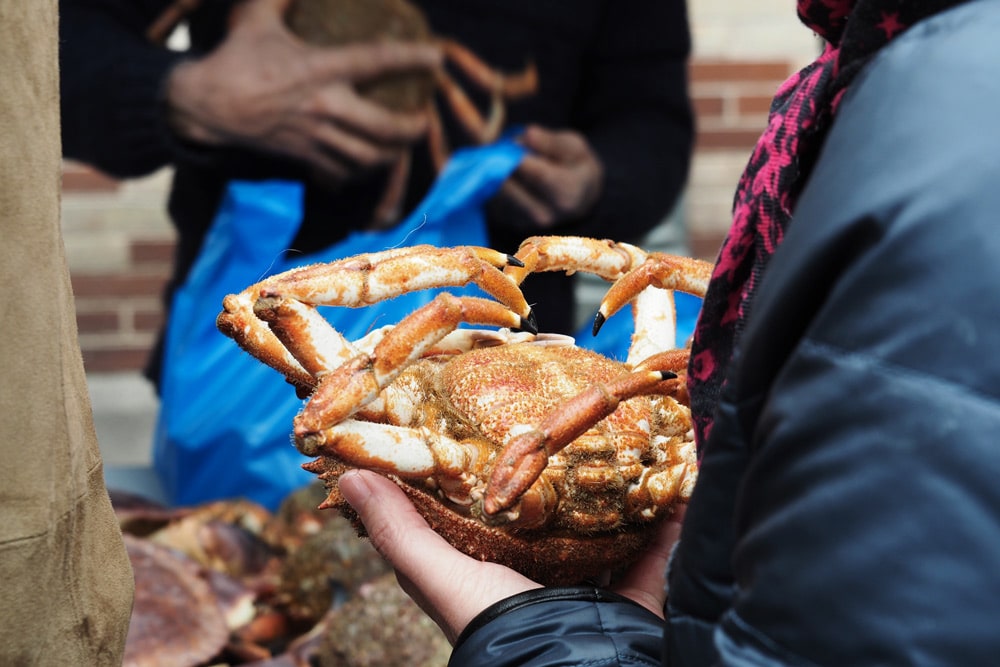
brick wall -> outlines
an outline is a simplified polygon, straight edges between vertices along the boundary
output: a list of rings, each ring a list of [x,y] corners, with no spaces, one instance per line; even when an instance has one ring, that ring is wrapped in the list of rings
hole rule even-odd
[[[94,373],[141,370],[162,320],[161,295],[170,270],[174,240],[173,230],[165,216],[165,195],[170,173],[159,173],[147,178],[118,182],[81,165],[66,162],[63,183],[63,230],[77,305],[79,333],[86,371]],[[741,60],[703,58],[694,60],[691,70],[691,90],[697,115],[698,132],[692,169],[682,212],[692,255],[713,259],[728,225],[733,187],[766,120],[768,102],[778,84],[788,76],[795,65],[783,59]]]

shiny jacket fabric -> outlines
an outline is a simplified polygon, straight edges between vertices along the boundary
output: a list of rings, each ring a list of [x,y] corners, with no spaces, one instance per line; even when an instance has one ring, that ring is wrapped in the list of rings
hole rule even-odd
[[[787,233],[763,278],[704,453],[700,476],[670,568],[667,625],[628,602],[585,589],[558,589],[526,594],[485,612],[456,646],[452,665],[988,665],[1000,654],[1000,335],[1000,133],[999,128],[1000,2],[978,0],[923,21],[878,54],[849,89]],[[649,639],[664,630],[662,643]]]

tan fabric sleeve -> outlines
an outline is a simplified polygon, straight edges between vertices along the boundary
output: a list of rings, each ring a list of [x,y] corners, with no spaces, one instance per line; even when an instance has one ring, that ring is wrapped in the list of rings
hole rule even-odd
[[[59,203],[61,151],[59,127],[56,0],[0,0],[0,387],[0,665],[121,665],[133,594],[132,572],[105,487],[76,330],[73,299],[61,236]]]

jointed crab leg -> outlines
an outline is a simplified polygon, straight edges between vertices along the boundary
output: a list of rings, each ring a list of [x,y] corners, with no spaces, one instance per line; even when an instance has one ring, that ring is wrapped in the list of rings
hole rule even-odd
[[[522,328],[527,325],[523,318],[494,301],[472,297],[458,297],[442,292],[431,302],[400,321],[376,346],[371,355],[361,354],[323,377],[307,405],[294,421],[294,436],[300,451],[311,456],[326,442],[323,430],[342,421],[377,397],[379,393],[407,367],[463,323],[492,325],[511,328]]]
[[[283,374],[290,382],[300,387],[314,386],[316,382],[315,372],[335,367],[333,361],[321,359],[311,363],[312,371],[306,370],[297,358],[307,359],[319,340],[335,340],[325,355],[331,357],[330,350],[343,345],[335,341],[338,334],[319,333],[325,328],[312,315],[292,324],[287,320],[272,320],[292,342],[284,344],[253,311],[259,298],[269,299],[261,312],[288,299],[310,306],[326,304],[359,307],[414,291],[437,287],[462,286],[473,283],[497,299],[521,317],[522,328],[533,329],[533,317],[531,310],[516,284],[498,269],[511,263],[520,264],[518,259],[490,249],[475,247],[438,248],[424,245],[360,255],[328,264],[316,264],[294,269],[268,278],[224,299],[222,312],[217,319],[217,327],[255,357]],[[292,306],[281,306],[277,312],[291,313]],[[333,353],[332,357],[343,358],[341,353]]]
[[[646,288],[652,286],[667,290],[678,290],[701,297],[705,294],[713,267],[710,263],[691,258],[674,256],[653,252],[640,265],[631,270],[615,282],[605,295],[594,323],[595,336],[606,320]]]
[[[488,484],[482,510],[488,515],[494,515],[513,506],[537,480],[547,465],[549,456],[561,450],[592,427],[596,423],[614,411],[621,401],[638,395],[663,393],[659,383],[677,376],[669,371],[643,371],[626,374],[606,384],[596,384],[572,399],[559,410],[546,417],[539,426],[512,438],[498,456]]]
[[[635,246],[628,244],[582,237],[560,236],[535,236],[522,242],[516,256],[524,266],[510,265],[504,272],[519,284],[532,272],[563,271],[567,272],[584,271],[595,274],[609,281],[617,280],[634,266],[641,264],[647,258],[647,253]]]

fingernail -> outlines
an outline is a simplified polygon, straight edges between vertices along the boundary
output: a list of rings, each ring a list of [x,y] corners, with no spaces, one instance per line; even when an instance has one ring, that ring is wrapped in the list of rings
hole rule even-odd
[[[356,510],[370,497],[372,492],[368,483],[361,471],[357,470],[349,470],[341,475],[338,480],[338,487],[344,499]]]

